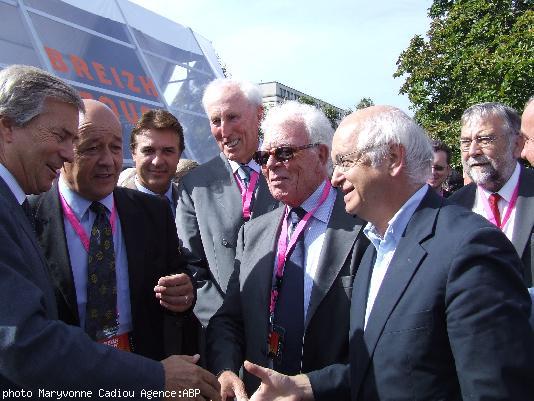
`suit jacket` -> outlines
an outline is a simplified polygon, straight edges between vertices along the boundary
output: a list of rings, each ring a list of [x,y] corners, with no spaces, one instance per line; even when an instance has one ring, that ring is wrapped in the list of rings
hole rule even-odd
[[[46,266],[45,259],[26,216],[5,182],[0,177],[0,264],[0,388],[10,388],[85,389],[90,390],[119,388],[139,391],[143,388],[164,389],[164,372],[161,364],[138,355],[122,352],[113,348],[95,343],[80,329],[57,320],[58,314],[54,292]]]
[[[195,272],[198,298],[194,311],[203,326],[207,326],[209,320],[222,304],[228,281],[233,270],[238,231],[243,223],[241,195],[230,166],[222,152],[219,156],[196,168],[182,178],[179,185],[179,199],[176,212],[176,225],[186,261]],[[253,205],[251,220],[273,209],[279,204],[271,196],[265,179],[260,175],[257,193]]]
[[[139,354],[158,360],[163,359],[167,354],[164,350],[164,334],[163,325],[165,313],[155,296],[153,289],[160,277],[182,271],[183,264],[179,255],[178,241],[168,203],[156,197],[144,194],[138,191],[117,187],[114,191],[114,197],[126,248],[133,330],[133,351]],[[74,281],[66,239],[64,221],[57,183],[55,183],[50,191],[37,196],[32,196],[30,202],[35,214],[37,236],[44,252],[55,289],[60,320],[72,325],[80,325]]]
[[[527,287],[532,287],[534,282],[534,170],[525,168],[522,165],[519,180],[519,188],[514,225],[514,229],[512,237],[512,242],[524,265],[523,277]],[[473,182],[455,192],[448,200],[472,210],[475,200],[477,186]]]
[[[236,262],[223,305],[210,321],[207,334],[208,348],[208,368],[216,374],[225,369],[230,369],[237,373],[245,359],[263,366],[268,365],[267,348],[269,325],[269,308],[272,278],[278,238],[285,207],[281,207],[244,225],[239,234]],[[315,277],[306,319],[302,363],[302,372],[308,372],[335,363],[345,363],[348,359],[348,340],[350,297],[353,279],[358,265],[369,242],[361,233],[363,220],[348,215],[345,211],[342,194],[338,191],[327,229]],[[244,371],[244,382],[250,396],[260,384],[257,378]]]
[[[137,186],[135,184],[135,179],[136,175],[134,173],[133,175],[124,180],[120,186],[123,187],[131,189],[137,190]],[[172,187],[172,199],[174,208],[175,210],[177,205],[178,199],[178,185],[174,183],[171,183]]]
[[[373,246],[368,248],[355,278],[352,297],[350,339],[350,367],[329,367],[328,380],[314,374],[310,376],[316,400],[347,399],[357,400],[531,400],[534,392],[534,335],[529,325],[530,299],[518,270],[519,259],[512,245],[501,231],[480,216],[448,202],[429,190],[412,217],[397,247],[379,291],[365,329],[364,322],[368,290],[376,252]]]

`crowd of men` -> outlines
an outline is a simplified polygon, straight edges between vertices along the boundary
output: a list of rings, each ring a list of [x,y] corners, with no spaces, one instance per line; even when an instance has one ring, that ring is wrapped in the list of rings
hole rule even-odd
[[[202,102],[221,153],[201,166],[180,168],[180,159],[186,145],[180,121],[164,109],[145,112],[131,131],[130,144],[123,144],[121,123],[112,110],[97,100],[82,100],[74,89],[57,77],[31,66],[10,66],[0,72],[0,373],[0,389],[15,392],[22,390],[88,390],[102,400],[102,390],[111,390],[152,391],[160,399],[264,400],[534,400],[534,337],[529,290],[534,284],[534,173],[519,162],[521,157],[534,164],[534,100],[528,102],[521,118],[516,111],[500,103],[478,103],[464,111],[458,140],[464,172],[472,183],[453,193],[444,185],[451,172],[451,151],[443,142],[433,141],[407,114],[391,106],[371,106],[346,116],[335,132],[323,112],[312,106],[290,101],[264,111],[259,88],[248,82],[220,78],[207,85]],[[129,145],[135,165],[120,181],[124,147]]]

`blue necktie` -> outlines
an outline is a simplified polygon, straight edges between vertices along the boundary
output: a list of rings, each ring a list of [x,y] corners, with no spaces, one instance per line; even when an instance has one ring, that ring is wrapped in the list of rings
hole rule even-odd
[[[250,178],[251,168],[247,165],[242,164],[239,169],[239,173],[238,173],[244,184],[247,189],[250,181]]]
[[[275,311],[275,324],[284,328],[285,330],[283,347],[280,360],[274,360],[274,369],[286,375],[294,375],[300,373],[304,330],[304,240],[304,233],[302,232],[285,264],[282,284]],[[292,234],[299,221],[304,217],[306,211],[300,207],[291,209],[290,214],[291,221],[290,234]]]

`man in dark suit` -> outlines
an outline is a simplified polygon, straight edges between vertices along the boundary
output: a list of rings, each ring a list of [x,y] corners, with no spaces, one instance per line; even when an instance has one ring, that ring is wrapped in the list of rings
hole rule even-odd
[[[520,133],[521,120],[516,111],[499,103],[482,103],[470,107],[463,113],[460,143],[463,168],[473,182],[454,193],[450,200],[483,216],[502,229],[513,244],[524,265],[523,277],[527,287],[533,287],[534,261],[534,252],[532,248],[534,236],[534,171],[522,167],[518,162],[524,143],[523,137]]]
[[[73,139],[77,137],[78,111],[84,111],[84,106],[78,94],[61,80],[37,68],[24,66],[11,66],[0,72],[0,238],[0,339],[0,386],[4,390],[21,388],[35,390],[39,388],[59,390],[93,390],[95,396],[98,389],[159,390],[173,390],[200,385],[206,395],[219,398],[216,379],[195,365],[197,357],[174,356],[159,362],[95,342],[81,329],[58,320],[56,301],[43,254],[36,239],[30,211],[25,199],[25,194],[37,194],[49,190],[53,180],[63,163],[73,161]]]
[[[144,113],[134,127],[130,137],[130,147],[135,166],[136,173],[120,185],[127,188],[136,189],[142,192],[167,198],[174,217],[178,198],[178,188],[172,181],[176,171],[179,160],[185,148],[183,130],[178,120],[170,112],[160,109],[153,109]]]
[[[192,307],[194,292],[190,278],[183,271],[184,265],[180,257],[175,227],[168,202],[155,197],[142,195],[138,192],[116,187],[116,181],[122,165],[122,130],[119,120],[107,106],[95,100],[84,100],[86,110],[80,119],[79,136],[75,142],[75,157],[73,163],[65,163],[57,184],[49,191],[30,199],[35,214],[36,232],[45,254],[55,286],[60,319],[69,324],[85,326],[87,317],[86,310],[89,306],[88,272],[88,258],[91,254],[83,245],[83,235],[78,228],[83,226],[86,233],[91,231],[93,211],[90,207],[92,202],[98,202],[107,206],[110,219],[116,218],[113,242],[115,250],[116,282],[117,290],[118,336],[126,339],[133,352],[158,360],[172,353],[183,353],[177,342],[183,339],[174,331],[164,333],[174,338],[164,337],[163,320],[178,320],[177,316],[167,316],[161,305],[178,312],[184,312]],[[167,288],[165,293],[158,292],[159,301],[153,291],[159,279]],[[165,343],[172,348],[164,350]]]
[[[451,157],[451,152],[448,146],[444,142],[437,140],[432,141],[433,156],[431,176],[427,182],[438,194],[444,197],[450,196],[450,194],[444,187],[445,182],[451,173],[450,161]]]
[[[239,232],[235,270],[231,277],[223,305],[212,318],[208,327],[208,368],[219,375],[222,399],[228,396],[246,397],[242,383],[237,374],[245,358],[263,366],[272,366],[287,374],[313,371],[334,363],[346,363],[348,359],[348,340],[350,297],[354,275],[361,258],[369,242],[362,234],[363,221],[356,216],[351,217],[345,211],[341,192],[332,189],[328,179],[329,152],[333,133],[330,123],[323,113],[314,107],[296,102],[288,102],[270,109],[262,125],[264,141],[256,159],[261,166],[273,197],[285,205],[245,224]],[[300,232],[298,224],[289,239],[298,238],[292,251],[287,252],[282,249],[288,241],[285,229],[293,210],[303,208],[303,227]],[[249,395],[258,388],[259,380],[245,372],[244,384]],[[298,247],[298,241],[302,241],[301,262],[293,260]],[[277,263],[282,255],[286,255],[283,267]],[[292,264],[296,265],[298,275],[293,275]],[[276,343],[276,336],[285,337]],[[274,291],[278,294],[272,302]],[[274,353],[272,347],[279,348]]]
[[[260,173],[260,168],[252,158],[253,154],[258,149],[258,128],[263,112],[261,92],[257,86],[251,83],[218,78],[207,86],[203,98],[203,104],[210,121],[211,131],[221,150],[220,155],[195,169],[185,176],[180,183],[179,199],[176,214],[176,225],[186,261],[195,271],[198,298],[194,310],[196,315],[204,327],[208,324],[210,318],[221,306],[234,263],[238,231],[243,223],[273,209],[277,204],[270,195],[265,180]]]
[[[263,385],[252,400],[269,400],[276,394],[289,400],[454,400],[531,400],[534,393],[534,336],[529,324],[530,300],[519,273],[519,259],[511,243],[501,231],[479,216],[440,197],[425,184],[430,172],[431,148],[425,132],[400,110],[385,106],[376,106],[357,111],[344,119],[335,134],[332,153],[336,166],[332,182],[345,193],[346,210],[369,220],[365,232],[372,242],[359,266],[352,292],[350,335],[350,364],[332,365],[323,371],[290,377],[247,363],[248,369],[262,378]]]

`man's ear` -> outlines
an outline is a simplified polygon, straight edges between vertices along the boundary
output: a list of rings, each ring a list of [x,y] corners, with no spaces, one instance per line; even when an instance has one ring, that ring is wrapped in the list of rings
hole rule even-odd
[[[521,153],[525,145],[525,139],[524,135],[520,132],[514,140],[515,142],[513,149],[513,154],[514,158],[518,159],[521,157]]]
[[[10,118],[9,118],[5,116],[0,116],[0,136],[4,142],[9,143],[13,141],[13,135],[14,137],[13,128],[13,124]]]
[[[390,145],[390,150],[389,157],[387,161],[388,165],[388,170],[391,176],[398,176],[405,168],[406,164],[405,160],[406,152],[404,146],[400,144],[396,144],[394,145]]]
[[[325,165],[329,162],[330,158],[330,152],[328,146],[324,144],[320,144],[318,147],[318,152],[319,158],[322,164]]]

